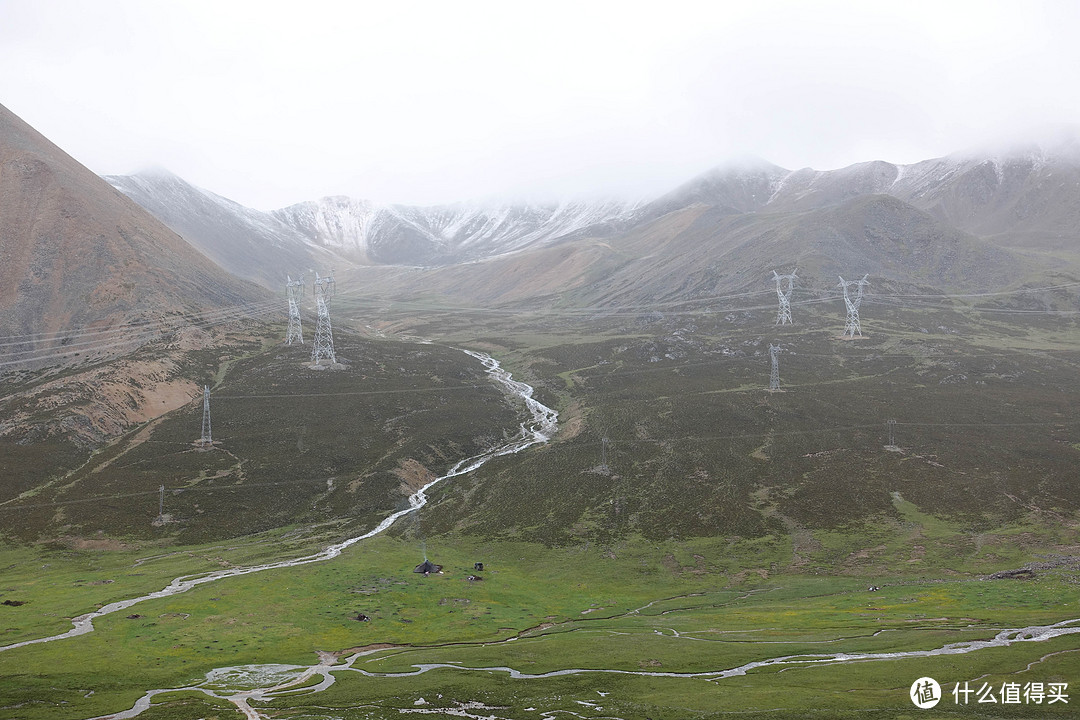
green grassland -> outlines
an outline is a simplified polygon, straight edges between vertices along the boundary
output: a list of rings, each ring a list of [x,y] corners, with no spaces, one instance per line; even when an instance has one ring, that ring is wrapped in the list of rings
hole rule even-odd
[[[147,690],[188,688],[216,668],[257,664],[312,665],[318,651],[339,653],[334,685],[250,703],[268,718],[382,718],[447,707],[445,717],[463,716],[461,703],[480,703],[473,716],[666,718],[747,717],[1068,717],[1079,698],[1066,706],[954,705],[950,695],[933,711],[917,711],[906,695],[912,680],[929,674],[943,683],[1078,682],[1080,638],[1074,635],[963,654],[831,664],[771,665],[726,678],[635,674],[716,672],[787,655],[931,650],[955,642],[990,639],[1000,630],[1080,618],[1080,493],[1077,488],[1080,333],[1070,315],[1024,319],[957,309],[876,308],[864,305],[863,339],[840,341],[841,320],[822,310],[796,308],[796,326],[773,328],[767,312],[680,313],[581,318],[451,314],[440,318],[389,317],[388,326],[491,353],[561,413],[561,431],[552,441],[433,487],[429,506],[332,561],[229,578],[98,619],[94,634],[0,652],[0,718],[87,718],[130,708]],[[67,630],[66,619],[112,601],[158,589],[178,575],[302,554],[365,530],[401,504],[418,465],[436,474],[463,457],[497,445],[522,417],[469,357],[447,347],[343,336],[343,371],[305,371],[302,350],[275,346],[230,360],[205,357],[214,387],[215,450],[195,452],[201,409],[195,404],[164,417],[137,443],[136,430],[57,483],[38,472],[39,492],[3,514],[11,546],[0,553],[0,599],[26,603],[0,607],[0,645]],[[242,718],[237,706],[195,690],[159,694],[140,718]],[[769,343],[779,343],[782,393],[768,393]],[[389,645],[353,661],[353,669],[408,677],[372,677],[344,668],[348,650]],[[513,679],[501,666],[532,674],[571,669],[609,671]],[[410,571],[426,554],[445,574],[423,577]],[[167,522],[155,524],[159,485],[165,485]],[[1020,579],[985,579],[994,572],[1026,568]],[[477,560],[487,565],[478,582],[466,579]],[[460,665],[413,674],[423,662]]]
[[[760,547],[711,539],[654,543],[632,538],[615,544],[549,548],[533,543],[482,541],[457,535],[427,539],[428,555],[444,565],[444,574],[425,577],[410,572],[421,553],[414,538],[379,537],[353,547],[335,561],[227,579],[174,597],[146,601],[124,612],[100,618],[92,635],[0,653],[0,705],[11,718],[86,718],[129,707],[148,689],[198,685],[213,668],[249,664],[313,664],[316,652],[391,645],[352,664],[370,673],[409,673],[420,663],[454,663],[473,668],[511,667],[529,675],[572,668],[675,673],[714,672],[785,655],[928,650],[952,642],[991,638],[998,630],[1078,618],[1075,569],[1050,570],[1031,580],[983,580],[974,575],[929,579],[896,574],[876,593],[867,592],[868,578],[722,572],[717,565],[732,559],[738,566],[790,557],[780,543],[766,552]],[[332,689],[312,694],[295,694],[266,704],[286,717],[389,717],[422,697],[444,708],[471,701],[506,708],[498,717],[532,717],[526,707],[578,709],[577,701],[598,702],[619,717],[710,717],[723,708],[796,710],[805,707],[892,712],[910,707],[905,690],[915,678],[929,674],[947,683],[989,677],[1004,681],[1069,682],[1080,668],[1076,636],[962,655],[813,667],[765,667],[740,677],[708,679],[590,673],[538,679],[510,679],[505,672],[441,669],[413,678],[365,677],[342,668]],[[188,691],[164,696],[141,718],[207,717],[214,711],[202,693]],[[50,596],[74,600],[82,590],[75,582],[67,593],[57,584]],[[486,563],[481,582],[466,579],[477,559]],[[4,612],[39,612],[36,601]],[[236,710],[218,709],[222,717],[238,716]],[[68,570],[85,557],[61,562]],[[97,586],[103,595],[117,592],[110,586]],[[371,621],[354,620],[362,611]]]

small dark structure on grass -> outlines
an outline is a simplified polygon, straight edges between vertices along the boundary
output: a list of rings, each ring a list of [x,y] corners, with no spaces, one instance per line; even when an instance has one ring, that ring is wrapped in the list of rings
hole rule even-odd
[[[425,559],[424,562],[418,565],[414,568],[413,572],[422,574],[426,576],[435,573],[441,573],[442,569],[442,566],[430,562],[429,560]]]
[[[469,575],[466,579],[471,582],[483,581],[482,577],[475,575]]]
[[[474,565],[474,570],[477,571],[482,571],[484,570],[484,566],[483,562],[475,562]]]
[[[363,613],[357,613],[353,620],[363,622],[370,622],[370,617]]]
[[[992,580],[1007,579],[1033,579],[1036,573],[1029,567],[1019,569],[995,572],[988,577]]]

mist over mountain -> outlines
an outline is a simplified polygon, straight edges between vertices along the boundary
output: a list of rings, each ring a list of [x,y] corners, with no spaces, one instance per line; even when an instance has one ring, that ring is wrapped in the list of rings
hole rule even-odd
[[[462,203],[427,207],[396,205],[379,206],[342,196],[336,196],[290,206],[273,212],[273,216],[298,231],[307,238],[355,258],[381,264],[408,265],[447,265],[475,260],[537,246],[590,228],[618,224],[632,216],[634,205],[617,201],[498,205]]]
[[[1021,277],[1023,267],[1042,272],[1045,252],[1072,252],[1080,213],[1080,147],[1072,138],[977,151],[968,151],[905,166],[876,160],[828,171],[786,169],[753,157],[721,165],[654,199],[639,202],[599,201],[468,203],[434,206],[382,205],[344,196],[325,197],[262,214],[166,175],[110,177],[110,181],[226,267],[273,286],[282,266],[295,268],[362,265],[441,268],[436,284],[473,285],[476,300],[523,296],[524,289],[495,290],[506,278],[482,279],[496,268],[528,266],[528,293],[553,294],[585,282],[594,286],[591,296],[672,296],[695,284],[690,278],[721,277],[718,267],[747,262],[739,278],[795,262],[821,265],[823,272],[883,273],[906,285],[956,290],[998,286]],[[604,291],[627,268],[611,266],[628,260],[643,239],[671,257],[670,268],[680,279],[664,287]],[[445,281],[463,275],[452,266],[494,260],[494,266],[464,271],[473,280]],[[358,271],[385,292],[394,292],[389,275]],[[537,280],[564,263],[570,263],[541,289]],[[590,244],[600,240],[621,259],[600,260],[605,250]],[[695,216],[708,211],[688,225],[667,215]],[[874,238],[892,237],[887,246],[874,246]],[[856,253],[852,248],[865,237],[871,242]],[[972,263],[963,273],[956,264],[963,259]],[[1008,249],[1022,251],[1025,258],[1017,259]],[[712,291],[735,289],[726,282]]]
[[[350,261],[317,243],[307,236],[269,214],[254,210],[192,185],[164,169],[156,169],[128,176],[106,176],[105,180],[136,202],[224,269],[232,273],[277,291],[285,281],[288,274],[295,276],[311,268],[321,269],[349,267]]]
[[[790,171],[762,161],[720,167],[694,179],[650,204],[654,211],[671,210],[697,201],[735,213],[804,211],[834,205],[862,195],[887,193],[958,228],[1005,245],[1052,247],[1073,236],[1080,207],[1080,143],[1075,138],[1048,144],[1018,143],[977,154],[974,150],[903,166],[874,160],[835,170],[819,171],[808,168]]]
[[[878,289],[970,293],[1014,287],[1031,279],[1056,273],[1063,282],[1075,278],[1080,261],[1075,230],[1080,214],[1080,158],[1064,153],[1026,149],[985,159],[958,155],[902,166],[874,160],[833,171],[788,170],[757,159],[718,167],[633,210],[555,241],[473,265],[387,274],[370,268],[357,270],[366,289],[384,295],[426,291],[480,304],[524,301],[539,298],[607,307],[747,292],[767,288],[772,268],[800,266],[800,287],[824,291],[835,286],[836,276],[873,275]]]

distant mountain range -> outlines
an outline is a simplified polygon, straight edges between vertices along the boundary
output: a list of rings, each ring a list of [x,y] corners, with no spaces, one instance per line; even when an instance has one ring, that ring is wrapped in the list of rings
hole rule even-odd
[[[438,206],[379,205],[340,196],[305,202],[268,213],[250,209],[162,171],[106,177],[113,189],[5,109],[0,107],[0,247],[7,263],[0,295],[0,331],[40,345],[72,328],[104,326],[154,314],[229,306],[272,297],[233,276],[279,291],[287,275],[335,269],[344,281],[356,276],[365,291],[389,298],[428,294],[479,304],[535,302],[544,298],[592,306],[677,300],[767,288],[771,269],[800,266],[801,287],[833,287],[836,274],[875,276],[878,287],[915,287],[937,292],[966,292],[1014,287],[1035,278],[1075,279],[1080,267],[1080,146],[1075,139],[992,154],[960,154],[907,165],[870,161],[833,171],[788,170],[757,159],[720,166],[654,199],[637,202],[461,203]]]
[[[344,272],[357,265],[365,283],[384,292],[395,292],[393,275],[361,269],[365,266],[423,267],[424,285],[481,303],[558,293],[587,283],[590,301],[671,297],[680,293],[746,289],[774,266],[818,267],[828,278],[838,272],[880,274],[906,285],[953,291],[1002,286],[1056,263],[1049,254],[1065,255],[1069,266],[1077,250],[1076,229],[1080,224],[1080,146],[1073,140],[1050,146],[1020,147],[999,155],[955,155],[902,166],[874,160],[833,171],[789,170],[756,159],[720,166],[653,200],[633,203],[620,201],[504,204],[462,203],[438,206],[381,205],[337,195],[268,212],[254,211],[160,171],[106,179],[231,272],[276,289],[287,272],[334,267]],[[451,267],[483,260],[486,267],[461,273]],[[560,264],[564,268],[553,278],[549,269]],[[519,279],[509,287],[509,267]],[[651,259],[635,270],[636,259]]]
[[[907,165],[871,162],[832,171],[788,170],[757,160],[717,168],[656,199],[614,214],[601,223],[471,266],[400,270],[392,274],[370,268],[358,270],[361,285],[374,296],[426,295],[477,304],[534,303],[543,297],[567,305],[611,307],[690,299],[768,289],[772,269],[799,266],[801,288],[833,289],[837,275],[856,277],[871,273],[877,292],[906,290],[969,293],[1013,288],[1026,283],[1071,282],[1080,277],[1080,155],[1074,142],[1052,147],[1018,148],[1010,153],[981,157],[958,155]]]
[[[106,180],[232,273],[275,287],[282,282],[281,274],[288,267],[294,275],[308,268],[348,267],[354,264],[380,264],[418,266],[453,265],[540,245],[585,229],[618,224],[632,216],[634,205],[620,202],[499,205],[461,204],[427,207],[399,205],[378,206],[366,201],[339,196],[301,203],[267,213],[254,210],[194,186],[167,171],[155,170],[128,176],[105,176]]]

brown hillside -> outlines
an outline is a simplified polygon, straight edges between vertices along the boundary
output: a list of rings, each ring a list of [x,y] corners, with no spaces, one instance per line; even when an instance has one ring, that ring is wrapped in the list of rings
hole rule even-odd
[[[265,299],[266,292],[223,271],[181,238],[5,108],[0,105],[0,257],[4,262],[0,280],[0,337],[7,338],[4,359],[21,360],[31,350],[39,352],[71,340],[74,333],[126,324],[152,322]]]
[[[836,286],[839,273],[857,278],[870,273],[874,282],[893,291],[930,289],[945,292],[965,292],[1014,286],[1031,273],[1046,269],[1036,261],[969,235],[900,200],[887,195],[862,195],[841,203],[807,211],[731,214],[728,208],[697,203],[610,237],[576,239],[483,262],[446,268],[419,268],[355,271],[366,292],[382,297],[427,297],[434,302],[450,300],[466,305],[510,305],[537,307],[553,303],[601,309],[632,308],[645,309],[673,302],[746,293],[767,295],[773,289],[772,270],[800,267],[800,289],[830,293]]]

